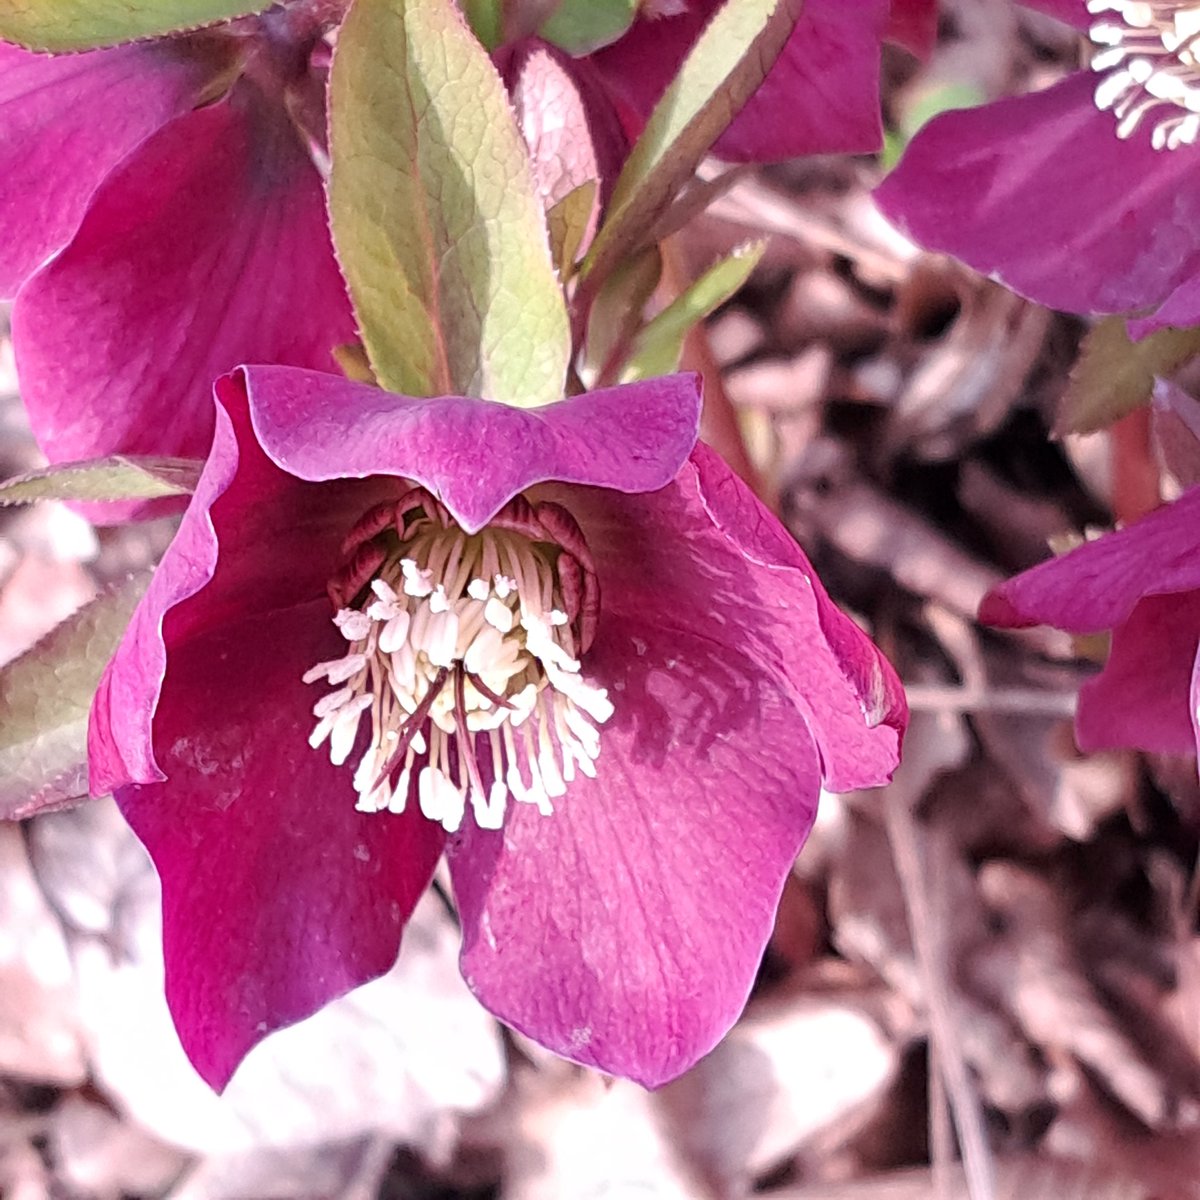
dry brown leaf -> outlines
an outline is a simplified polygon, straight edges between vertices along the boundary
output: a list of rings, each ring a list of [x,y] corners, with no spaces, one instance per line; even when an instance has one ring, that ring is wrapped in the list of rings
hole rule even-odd
[[[1177,1097],[1102,1003],[1077,960],[1063,904],[1051,885],[1034,873],[1010,863],[995,861],[982,867],[979,883],[988,901],[1005,922],[1005,933],[984,946],[971,964],[970,979],[1009,1010],[1033,1042],[1049,1051],[1070,1054],[1095,1072],[1128,1109],[1150,1128],[1164,1128],[1174,1120]]]
[[[851,1136],[872,1113],[898,1070],[898,1052],[860,998],[782,994],[751,1008],[718,1047],[687,1074],[655,1095],[655,1103],[681,1151],[720,1196],[747,1192],[754,1178],[798,1151],[805,1142],[838,1129],[841,1141]]]
[[[834,443],[824,440],[813,445],[805,460],[796,464],[790,492],[798,517],[854,561],[866,563],[887,573],[898,585],[926,599],[932,599],[960,615],[973,619],[984,594],[1004,578],[998,571],[961,550],[929,522],[868,483],[854,480],[846,457]]]
[[[58,1177],[66,1184],[91,1200],[117,1200],[126,1195],[162,1195],[188,1166],[188,1155],[165,1145],[130,1122],[121,1120],[111,1109],[77,1095],[67,1097],[54,1110],[49,1119],[49,1153]]]
[[[669,1200],[718,1200],[697,1174],[691,1171],[664,1131],[650,1093],[627,1081],[608,1081],[558,1061],[539,1073],[524,1071],[505,1105],[488,1120],[491,1140],[500,1143],[506,1158],[504,1200],[586,1200],[605,1196]]]
[[[1127,1179],[1116,1178],[1108,1171],[1079,1163],[1045,1158],[1023,1158],[997,1162],[995,1200],[1152,1200],[1151,1193],[1146,1187]],[[839,1185],[779,1190],[773,1193],[775,1200],[931,1200],[935,1196],[933,1175],[929,1170],[920,1169],[893,1173],[870,1180]],[[961,1168],[955,1167],[948,1172],[952,1188],[944,1200],[970,1200]]]
[[[61,926],[47,904],[31,869],[19,826],[0,823],[0,1072],[65,1087],[82,1085],[87,1072],[73,982],[73,973]]]
[[[398,964],[390,973],[338,1000],[304,1022],[274,1034],[252,1051],[220,1098],[197,1077],[183,1055],[163,998],[160,901],[157,879],[149,860],[113,805],[97,802],[79,809],[35,819],[31,834],[36,871],[71,929],[69,940],[79,983],[80,1012],[97,1086],[117,1105],[163,1141],[207,1153],[229,1154],[264,1148],[280,1149],[359,1137],[372,1131],[433,1146],[453,1136],[456,1114],[490,1103],[504,1080],[504,1062],[497,1027],[466,988],[457,970],[458,934],[437,897],[428,894],[410,919]]]
[[[925,461],[942,461],[960,456],[967,444],[994,431],[1022,397],[1024,383],[1039,356],[1051,318],[1050,314],[995,285],[984,282],[965,292],[963,307],[945,335],[925,352],[892,404],[888,432],[892,453],[910,450]]]
[[[289,1200],[375,1200],[386,1193],[382,1185],[395,1147],[385,1138],[371,1137],[289,1151],[260,1149],[236,1155],[204,1158],[195,1164],[168,1193],[164,1200]]]

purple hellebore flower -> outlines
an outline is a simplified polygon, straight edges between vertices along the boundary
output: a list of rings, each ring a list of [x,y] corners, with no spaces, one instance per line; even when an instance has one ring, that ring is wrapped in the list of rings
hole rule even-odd
[[[792,35],[765,80],[714,146],[716,156],[732,162],[771,162],[805,154],[876,151],[882,143],[879,88],[881,44],[886,36],[922,53],[930,48],[936,28],[936,5],[928,0],[806,0]],[[643,7],[654,15],[639,17],[626,35],[585,59],[613,101],[630,137],[635,138],[701,32],[723,0],[652,0]]]
[[[1080,635],[1112,630],[1111,650],[1104,670],[1081,687],[1075,735],[1083,751],[1124,748],[1183,755],[1197,752],[1197,706],[1200,702],[1200,669],[1196,666],[1200,632],[1200,557],[1197,532],[1200,527],[1200,487],[1192,487],[1177,500],[1118,531],[1101,537],[1000,584],[982,601],[980,619],[995,626],[1016,628],[1045,623]]]
[[[249,359],[332,369],[331,347],[354,337],[354,324],[327,230],[322,183],[309,143],[321,135],[324,69],[312,60],[321,33],[304,4],[195,33],[78,54],[46,57],[0,43],[0,296],[17,296],[13,314],[14,345],[25,404],[42,448],[55,462],[119,452],[202,455],[212,437],[211,379]]]
[[[311,371],[249,366],[219,381],[215,441],[197,492],[97,692],[89,735],[92,791],[112,790],[162,877],[167,996],[184,1046],[203,1078],[220,1088],[256,1041],[390,968],[407,918],[444,850],[462,919],[464,979],[498,1017],[568,1058],[654,1086],[680,1073],[714,1045],[744,1006],[785,879],[814,817],[818,790],[880,785],[895,766],[906,713],[898,679],[867,636],[834,606],[794,541],[696,434],[700,402],[697,378],[680,374],[526,411],[463,397],[411,399]]]
[[[1200,324],[1200,187],[1192,177],[1200,178],[1200,5],[1163,0],[1028,0],[1028,4],[1091,33],[1093,69],[1080,71],[1044,91],[939,116],[914,138],[897,167],[875,194],[882,211],[919,244],[955,256],[1031,299],[1061,310],[1082,313],[1154,312],[1130,326],[1138,338],[1161,327]]]

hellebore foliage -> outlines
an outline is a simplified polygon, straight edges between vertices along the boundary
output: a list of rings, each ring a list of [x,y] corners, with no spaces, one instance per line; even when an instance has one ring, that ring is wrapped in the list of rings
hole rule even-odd
[[[542,210],[532,190],[528,156],[499,76],[449,0],[416,0],[399,7],[390,0],[358,0],[340,33],[331,82],[333,175],[329,196],[334,234],[370,360],[382,385],[413,395],[465,394],[515,404],[536,405],[562,397],[570,347],[565,304],[551,263]]]
[[[263,11],[271,6],[272,0],[158,0],[153,4],[135,4],[125,0],[0,0],[0,39],[32,50],[57,52],[88,50],[192,29]]]

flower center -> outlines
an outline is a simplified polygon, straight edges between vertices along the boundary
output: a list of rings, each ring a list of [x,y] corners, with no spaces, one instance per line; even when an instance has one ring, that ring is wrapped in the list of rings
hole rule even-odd
[[[1155,149],[1173,149],[1196,142],[1200,127],[1200,4],[1165,0],[1088,0],[1087,11],[1093,14],[1113,13],[1115,19],[1104,19],[1091,27],[1088,34],[1095,49],[1090,67],[1102,77],[1095,90],[1095,103],[1101,111],[1111,110],[1117,119],[1117,136],[1128,139],[1144,118],[1151,127],[1151,141]]]
[[[414,790],[423,814],[455,832],[469,803],[480,828],[500,828],[510,795],[549,814],[578,772],[594,777],[600,726],[613,714],[606,691],[584,681],[579,658],[591,645],[599,609],[598,586],[589,550],[575,520],[559,505],[515,498],[480,532],[468,535],[428,491],[414,486],[402,499],[373,508],[357,523],[343,546],[347,561],[329,585],[336,625],[350,646],[345,657],[318,664],[303,676],[306,684],[325,679],[332,688],[312,709],[317,722],[309,740],[314,749],[328,741],[331,762],[345,764],[355,746],[361,722],[369,713],[370,741],[353,774],[358,811],[402,813]]]

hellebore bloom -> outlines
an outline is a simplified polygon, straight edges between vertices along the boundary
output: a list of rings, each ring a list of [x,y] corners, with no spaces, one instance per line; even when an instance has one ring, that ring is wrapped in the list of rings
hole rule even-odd
[[[939,116],[914,137],[898,166],[875,193],[882,211],[920,245],[955,256],[1030,299],[1060,310],[1082,313],[1156,312],[1130,326],[1137,337],[1164,326],[1200,324],[1200,16],[1200,5],[1165,0],[1042,0],[1029,4],[1089,32],[1093,48],[1091,70],[1079,71],[1044,91]]]
[[[79,54],[48,57],[0,44],[0,295],[17,297],[13,315],[14,347],[24,400],[41,446],[52,460],[61,461],[121,452],[203,455],[212,436],[211,380],[240,362],[257,359],[332,370],[331,347],[353,337],[354,325],[328,231],[321,178],[311,156],[312,142],[321,135],[324,68],[312,64],[321,31],[299,5],[196,33]]]
[[[876,151],[882,143],[879,84],[882,41],[888,37],[921,53],[929,51],[936,28],[936,5],[922,0],[865,0],[850,5],[841,0],[807,0],[790,38],[763,83],[712,148],[717,157],[734,162],[771,162],[805,154]],[[609,94],[631,139],[639,134],[655,104],[676,75],[679,65],[723,0],[657,0],[642,6],[646,11],[620,39],[586,58],[604,90]]]
[[[979,617],[988,624],[1013,628],[1045,623],[1080,635],[1112,630],[1110,657],[1101,672],[1082,686],[1076,720],[1076,738],[1083,751],[1123,747],[1179,755],[1197,752],[1197,706],[1200,701],[1200,670],[1196,665],[1200,633],[1200,486],[1127,527],[1099,538],[1002,583],[983,600]]]
[[[463,927],[462,974],[495,1015],[566,1057],[653,1085],[677,1075],[715,1044],[744,1005],[787,872],[811,825],[820,785],[841,790],[883,783],[895,765],[906,712],[896,675],[864,634],[832,604],[797,546],[712,451],[696,444],[699,384],[683,374],[524,411],[469,398],[409,399],[312,371],[250,366],[218,382],[216,438],[197,492],[96,694],[89,737],[92,791],[112,790],[162,877],[167,995],[183,1044],[202,1076],[219,1088],[256,1041],[390,968],[408,915],[445,850]]]

